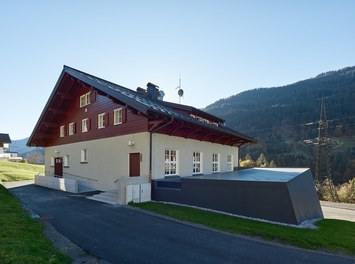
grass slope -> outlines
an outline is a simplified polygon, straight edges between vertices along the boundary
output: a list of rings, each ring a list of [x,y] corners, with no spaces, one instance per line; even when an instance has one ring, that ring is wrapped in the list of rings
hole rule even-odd
[[[208,211],[201,210],[189,207],[176,205],[165,204],[152,202],[136,204],[131,203],[130,205],[143,209],[184,221],[205,225],[211,228],[237,234],[242,234],[261,238],[308,249],[325,251],[335,253],[341,253],[355,256],[355,223],[346,221],[327,219],[320,221],[316,224],[320,229],[303,229],[277,225],[244,219]]]
[[[0,263],[17,263],[22,264],[31,263],[35,263],[39,264],[44,263],[71,263],[71,259],[67,256],[54,249],[50,241],[46,239],[41,225],[38,220],[31,219],[21,206],[20,202],[13,196],[0,184],[0,257]]]
[[[0,182],[3,181],[12,181],[29,180],[34,179],[34,175],[35,175],[39,173],[43,174],[44,172],[44,165],[36,165],[24,163],[16,162],[11,162],[3,160],[0,160]]]

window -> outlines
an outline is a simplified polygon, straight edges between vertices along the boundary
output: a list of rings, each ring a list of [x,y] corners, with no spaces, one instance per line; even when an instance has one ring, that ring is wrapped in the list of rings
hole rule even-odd
[[[60,137],[64,137],[65,135],[65,125],[61,125],[63,126],[60,126]]]
[[[80,96],[80,107],[83,107],[89,104],[90,104],[90,92],[87,93]]]
[[[55,160],[53,156],[51,156],[50,162],[50,166],[53,167],[55,166]]]
[[[177,173],[177,151],[175,150],[165,150],[165,175],[176,175]]]
[[[89,126],[89,121],[87,117],[86,119],[82,119],[82,132],[88,132],[89,128],[88,130]]]
[[[193,152],[193,174],[203,173],[202,172],[202,153],[200,152]]]
[[[115,109],[114,112],[114,125],[122,124],[122,108],[118,108],[120,109]]]
[[[227,167],[228,171],[232,171],[234,170],[233,161],[233,155],[228,155],[227,158]]]
[[[99,114],[98,117],[98,128],[101,129],[99,128],[104,128],[105,126],[105,113],[101,113],[103,114]]]
[[[65,167],[69,167],[69,155],[65,155],[63,159],[63,166]]]
[[[81,163],[87,163],[88,159],[87,154],[87,149],[82,149],[81,152]]]
[[[75,133],[75,123],[70,123],[68,129],[69,130],[68,133],[70,135],[74,135]]]
[[[212,162],[212,172],[219,172],[219,154],[213,153]]]

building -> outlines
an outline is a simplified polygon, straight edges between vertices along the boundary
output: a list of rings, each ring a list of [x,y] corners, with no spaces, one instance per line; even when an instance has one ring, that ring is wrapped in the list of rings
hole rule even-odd
[[[95,199],[124,204],[130,201],[139,202],[153,200],[179,203],[202,207],[255,218],[260,218],[284,223],[299,224],[306,220],[324,218],[313,183],[312,175],[309,169],[254,169],[235,171],[238,166],[238,151],[240,146],[257,141],[225,126],[224,120],[193,107],[163,101],[163,93],[155,84],[147,83],[147,89],[139,88],[134,91],[72,68],[65,66],[45,107],[28,141],[29,146],[44,147],[46,177],[36,176],[35,184],[72,192],[78,192],[93,189],[103,191]]]
[[[186,176],[231,171],[238,166],[238,148],[244,144],[255,143],[255,140],[225,126],[224,120],[193,107],[162,101],[163,94],[155,84],[147,83],[147,89],[138,88],[134,91],[72,68],[65,66],[45,107],[28,141],[28,146],[45,147],[45,175],[62,177],[75,180],[79,186],[105,191],[117,189],[124,190],[127,184],[146,182],[171,176]]]
[[[1,133],[0,134],[0,155],[4,155],[4,153],[7,153],[9,149],[10,143],[11,145],[11,140],[9,136],[9,134]]]

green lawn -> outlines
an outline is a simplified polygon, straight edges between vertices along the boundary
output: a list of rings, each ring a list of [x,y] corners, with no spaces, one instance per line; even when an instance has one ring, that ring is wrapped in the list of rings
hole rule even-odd
[[[44,165],[36,165],[24,163],[16,162],[11,162],[4,160],[0,160],[0,182],[3,181],[12,181],[29,180],[34,179],[34,176],[39,173],[44,174]]]
[[[43,232],[43,228],[39,221],[35,219],[31,219],[22,207],[19,201],[12,195],[0,184],[0,263],[5,264],[9,263],[14,264],[19,264],[34,263],[38,264],[43,263],[71,263],[71,259],[54,248],[49,240],[45,236]]]
[[[185,221],[204,225],[211,228],[237,234],[242,234],[261,238],[308,249],[318,250],[355,256],[355,222],[327,219],[317,222],[318,229],[305,229],[283,226],[261,222],[230,216],[213,212],[201,210],[189,207],[151,202],[138,204],[129,203],[131,205],[146,210],[171,217],[177,219]]]

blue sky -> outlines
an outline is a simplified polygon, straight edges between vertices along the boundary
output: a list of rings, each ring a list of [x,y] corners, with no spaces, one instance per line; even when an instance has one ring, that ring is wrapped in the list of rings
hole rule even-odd
[[[202,108],[218,100],[252,88],[281,86],[312,77],[322,72],[355,65],[355,1],[348,0],[246,1],[229,0],[201,1],[196,0],[156,1],[135,0],[129,1],[58,0],[44,1],[18,0],[0,1],[0,78],[1,100],[0,133],[9,133],[12,139],[22,139],[30,135],[64,65],[73,67],[132,89],[145,86],[147,82],[153,82],[166,92],[165,101],[179,102],[176,88],[180,73],[185,94],[180,103]]]

